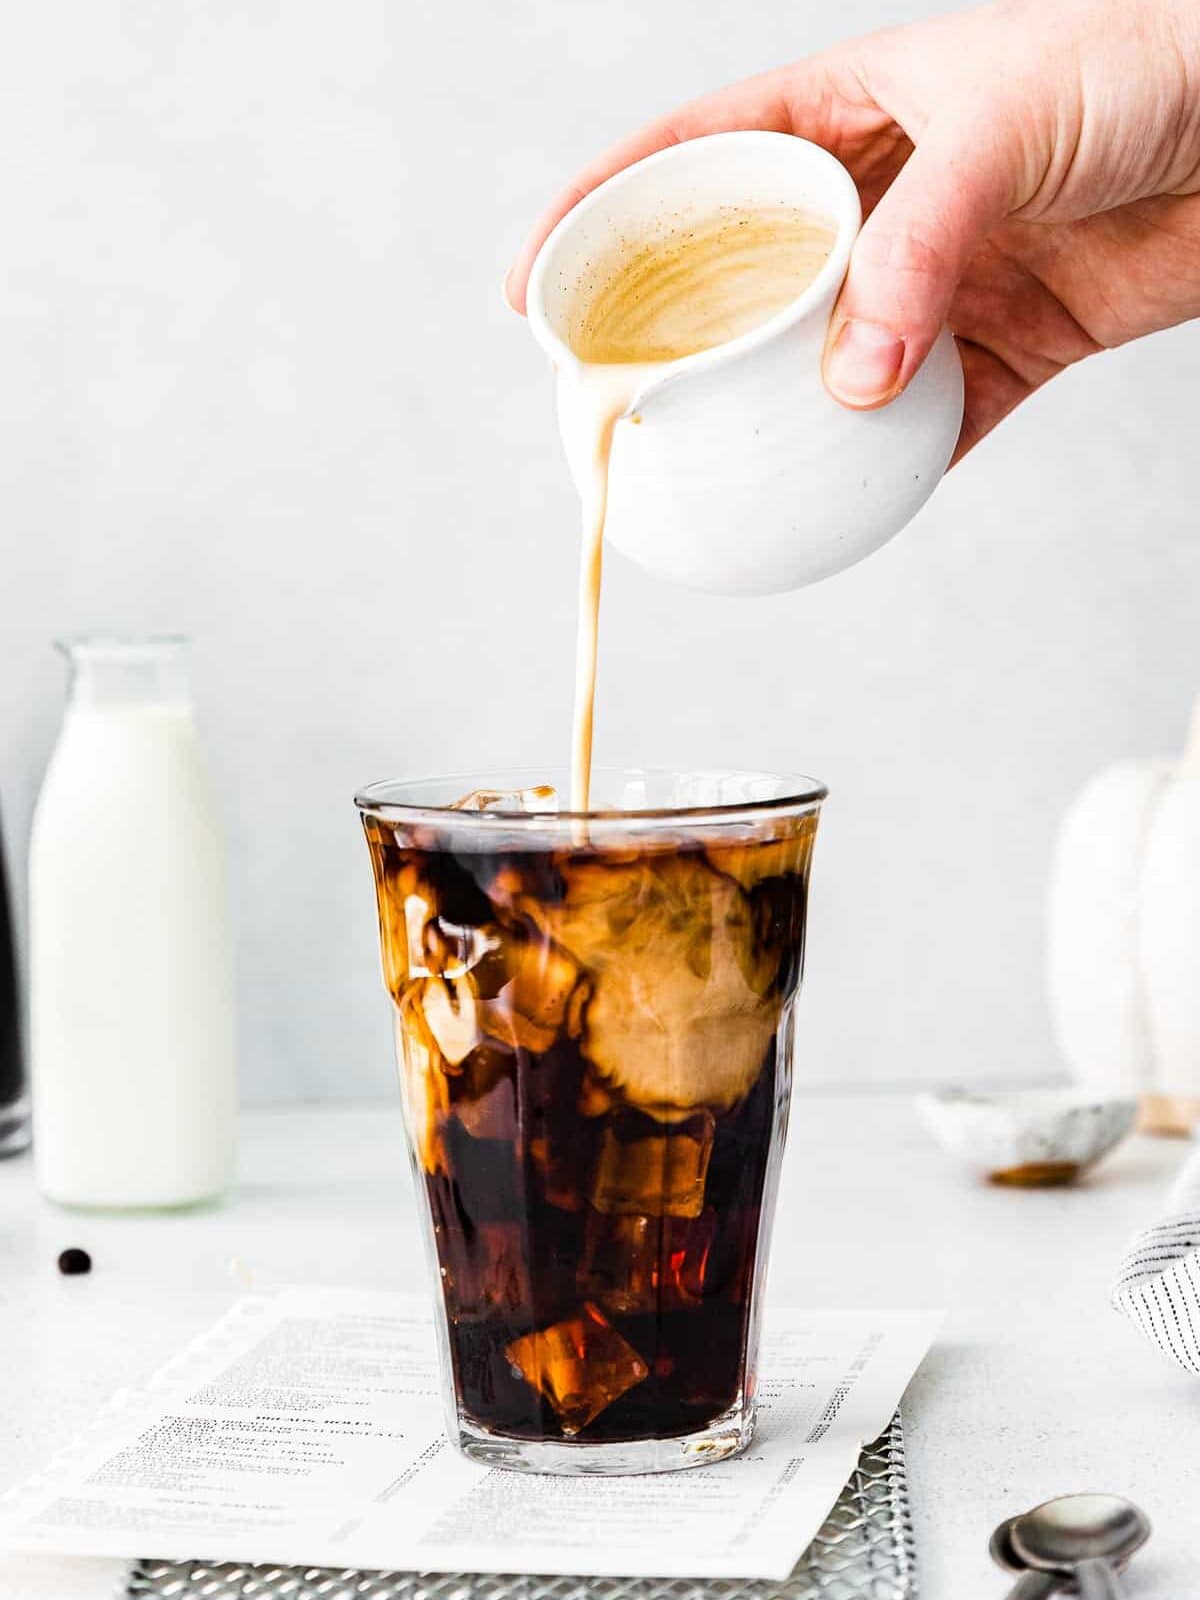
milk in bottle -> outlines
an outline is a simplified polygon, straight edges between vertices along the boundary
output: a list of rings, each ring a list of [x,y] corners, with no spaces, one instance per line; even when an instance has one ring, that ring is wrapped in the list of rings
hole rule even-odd
[[[226,910],[224,850],[191,712],[183,639],[81,639],[64,645],[71,665],[70,699],[38,802],[30,847],[30,1044],[36,1169],[43,1192],[64,1204],[119,1207],[184,1205],[215,1195],[228,1185],[232,1169],[235,1105],[231,962]]]

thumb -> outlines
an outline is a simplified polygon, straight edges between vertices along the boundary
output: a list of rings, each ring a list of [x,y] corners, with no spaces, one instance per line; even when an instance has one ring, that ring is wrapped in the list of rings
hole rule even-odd
[[[863,227],[854,247],[847,276],[830,321],[822,367],[826,386],[835,399],[854,409],[871,409],[887,403],[902,391],[922,364],[945,320],[955,289],[969,259],[988,232],[1007,212],[1012,191],[1005,154],[993,133],[990,139],[966,133],[958,120],[929,128]]]

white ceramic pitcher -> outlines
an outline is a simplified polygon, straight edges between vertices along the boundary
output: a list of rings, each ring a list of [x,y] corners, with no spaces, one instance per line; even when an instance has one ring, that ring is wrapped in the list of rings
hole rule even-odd
[[[813,283],[785,310],[740,338],[673,363],[649,377],[616,427],[612,446],[606,532],[611,543],[645,568],[679,584],[731,594],[777,593],[818,581],[861,560],[900,530],[926,501],[946,469],[960,430],[963,394],[962,370],[953,338],[945,329],[905,394],[879,411],[853,412],[833,401],[822,384],[821,363],[827,326],[862,219],[858,193],[849,172],[829,153],[811,142],[779,133],[741,132],[707,136],[656,153],[608,180],[577,205],[554,229],[533,264],[528,293],[528,321],[556,368],[560,426],[572,474],[581,486],[589,469],[589,433],[580,398],[581,364],[565,342],[572,295],[588,264],[620,237],[644,238],[664,223],[734,205],[787,205],[821,213],[836,229],[832,252]]]

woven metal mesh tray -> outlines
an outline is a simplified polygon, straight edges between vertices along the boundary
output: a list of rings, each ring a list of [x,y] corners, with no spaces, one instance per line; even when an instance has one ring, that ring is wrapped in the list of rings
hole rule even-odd
[[[787,1580],[598,1578],[381,1572],[226,1563],[138,1561],[131,1572],[119,1600],[819,1600],[914,1600],[916,1589],[914,1542],[908,1501],[901,1424],[898,1412],[886,1432],[863,1449],[856,1469],[813,1542]]]

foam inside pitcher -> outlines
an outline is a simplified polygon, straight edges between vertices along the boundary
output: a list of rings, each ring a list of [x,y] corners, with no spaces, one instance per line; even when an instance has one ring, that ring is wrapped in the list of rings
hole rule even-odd
[[[861,216],[857,190],[847,170],[824,149],[806,140],[775,133],[727,133],[708,136],[660,151],[616,175],[591,193],[561,221],[546,241],[532,268],[528,298],[529,319],[536,337],[556,361],[568,351],[572,316],[590,276],[624,238],[636,244],[686,228],[690,218],[700,218],[724,207],[790,207],[814,213],[831,223],[836,237],[828,259],[812,283],[781,316],[799,315],[841,281]],[[773,323],[745,337],[768,336]]]

